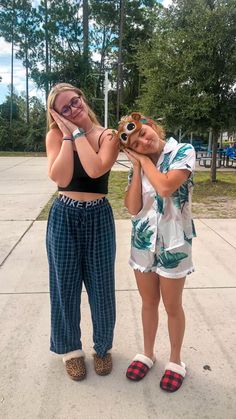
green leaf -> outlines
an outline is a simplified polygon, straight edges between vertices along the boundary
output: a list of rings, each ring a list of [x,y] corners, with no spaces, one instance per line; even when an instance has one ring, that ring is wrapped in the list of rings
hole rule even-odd
[[[170,154],[172,153],[166,153],[165,155],[164,153],[164,158],[162,163],[160,165],[160,170],[162,173],[166,173],[168,170],[169,166]]]
[[[160,214],[164,214],[164,201],[162,197],[157,194],[155,197],[157,204],[157,209]]]
[[[186,144],[179,149],[171,163],[172,164],[183,159],[183,158],[187,156],[186,152],[188,149],[192,149],[192,147],[193,146]]]
[[[139,224],[140,220],[136,220],[132,221],[133,225],[132,235],[131,240],[132,246],[137,248],[141,250],[145,250],[150,248],[151,244],[151,238],[154,232],[150,230],[149,220],[148,217],[145,221],[141,222],[140,226],[137,228],[138,223]]]
[[[179,264],[181,260],[185,259],[188,255],[185,253],[181,252],[173,253],[175,254],[168,252],[170,251],[165,251],[161,253],[158,260],[157,266],[166,268],[167,269],[172,269],[176,268]]]
[[[176,207],[180,209],[181,208],[180,195],[179,190],[176,190],[172,195],[171,197],[175,206]]]

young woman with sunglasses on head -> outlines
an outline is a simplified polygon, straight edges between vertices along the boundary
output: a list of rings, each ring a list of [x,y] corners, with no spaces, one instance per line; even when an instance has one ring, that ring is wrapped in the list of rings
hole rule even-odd
[[[161,296],[163,301],[168,318],[168,328],[171,348],[170,357],[160,384],[162,389],[171,392],[178,390],[182,383],[186,373],[185,365],[181,360],[181,349],[185,327],[185,317],[182,305],[182,294],[186,276],[194,270],[192,262],[191,251],[192,239],[195,235],[195,231],[191,216],[192,173],[195,166],[195,151],[191,144],[180,144],[172,137],[167,143],[164,139],[164,130],[152,120],[145,117],[138,113],[134,113],[121,119],[117,135],[124,152],[132,163],[132,169],[129,176],[129,183],[125,198],[125,205],[132,216],[132,231],[130,264],[134,271],[139,292],[142,299],[142,318],[144,342],[144,352],[135,356],[126,373],[127,378],[134,381],[143,379],[155,362],[154,347],[158,324],[158,308]]]
[[[94,365],[96,373],[100,375],[110,374],[112,367],[112,359],[109,351],[112,347],[115,318],[115,297],[114,274],[115,250],[115,231],[112,210],[107,199],[109,172],[118,155],[118,143],[110,129],[104,129],[87,103],[83,91],[67,83],[59,83],[49,92],[47,113],[49,130],[46,137],[46,144],[49,177],[57,184],[59,193],[58,197],[53,204],[49,215],[46,240],[50,275],[51,323],[50,350],[58,354],[62,354],[67,373],[73,380],[82,380],[86,375],[85,355],[82,349],[80,322],[81,293],[83,283],[87,291],[93,326],[94,356]]]

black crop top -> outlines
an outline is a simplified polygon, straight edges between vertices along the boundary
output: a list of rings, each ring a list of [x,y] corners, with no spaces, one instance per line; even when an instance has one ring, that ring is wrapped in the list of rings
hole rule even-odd
[[[108,182],[110,171],[107,172],[101,176],[97,178],[92,178],[87,174],[82,165],[77,151],[74,151],[74,167],[73,174],[72,178],[70,182],[66,187],[62,187],[58,186],[58,191],[65,191],[86,192],[91,193],[108,194]],[[100,141],[103,134],[109,128],[105,128],[102,132],[99,137],[98,142],[98,146],[100,149]]]
[[[74,169],[72,178],[70,182],[66,187],[62,187],[58,186],[58,191],[67,191],[86,192],[93,193],[108,194],[108,181],[110,170],[101,176],[97,178],[92,178],[88,176],[83,167],[79,158],[77,151],[74,151]]]

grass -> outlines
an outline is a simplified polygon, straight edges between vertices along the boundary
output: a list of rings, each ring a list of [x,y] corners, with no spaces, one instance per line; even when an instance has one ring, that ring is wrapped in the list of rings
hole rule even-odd
[[[227,172],[217,172],[217,182],[213,184],[210,180],[210,172],[196,172],[194,179],[195,183],[193,198],[193,214],[194,218],[236,218],[236,171],[231,171]],[[127,184],[127,172],[112,171],[109,180],[109,191],[108,198],[112,206],[115,218],[118,219],[129,219],[130,215],[124,206],[124,195]],[[57,193],[55,193],[39,215],[38,220],[47,220],[49,210],[53,201],[57,195]]]
[[[231,198],[236,198],[236,169],[235,171],[225,172],[217,172],[217,182],[213,183],[210,180],[210,176],[209,172],[196,172],[194,179],[195,184],[193,197],[195,202],[201,202],[206,200],[210,197],[223,197],[223,196]]]
[[[37,218],[37,221],[42,221],[47,220],[50,208],[51,208],[53,202],[58,195],[58,194],[56,191],[52,196],[51,198],[42,210]]]
[[[217,182],[213,183],[210,180],[210,176],[209,172],[197,172],[195,175],[195,185],[193,195],[193,200],[192,209],[194,218],[236,218],[236,171],[229,172],[217,172]]]
[[[0,157],[45,157],[46,155],[46,153],[44,152],[33,152],[9,151],[0,151]]]

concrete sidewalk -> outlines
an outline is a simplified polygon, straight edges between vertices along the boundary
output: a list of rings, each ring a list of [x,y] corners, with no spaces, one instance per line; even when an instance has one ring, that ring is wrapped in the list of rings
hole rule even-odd
[[[82,383],[74,382],[67,377],[60,359],[49,352],[49,311],[48,272],[45,248],[45,234],[46,222],[34,220],[55,190],[55,185],[46,177],[46,160],[42,158],[0,158],[1,185],[0,220],[1,235],[0,246],[0,328],[1,332],[0,347],[1,358],[0,375],[0,419],[94,419],[99,417],[103,419],[155,419],[174,419],[178,418],[195,419],[236,419],[235,377],[236,369],[235,347],[236,313],[236,278],[235,271],[236,249],[236,220],[196,220],[197,236],[194,242],[194,258],[197,271],[187,278],[184,296],[187,325],[182,355],[188,369],[188,374],[181,389],[176,394],[166,394],[160,390],[159,383],[165,364],[168,360],[169,346],[165,313],[162,304],[160,311],[160,325],[156,343],[157,363],[142,383],[132,383],[125,378],[125,371],[134,354],[142,351],[142,334],[140,314],[140,300],[132,271],[128,266],[130,235],[130,220],[117,220],[117,251],[116,274],[117,320],[113,352],[114,368],[111,376],[99,377],[94,373],[92,361],[92,337],[91,322],[86,293],[82,296],[82,336],[87,359],[88,376]]]

